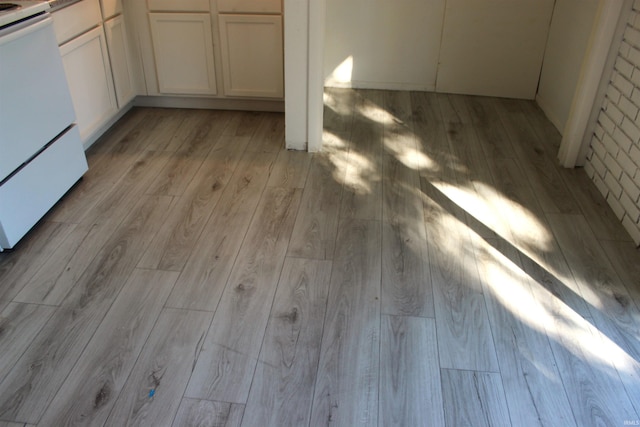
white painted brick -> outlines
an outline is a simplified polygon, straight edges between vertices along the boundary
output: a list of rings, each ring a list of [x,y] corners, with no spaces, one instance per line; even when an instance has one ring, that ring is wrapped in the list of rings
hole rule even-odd
[[[636,143],[640,140],[640,130],[635,124],[635,122],[625,117],[620,126],[626,135],[630,137],[633,142]]]
[[[632,75],[629,77],[631,81],[636,87],[639,86],[640,86],[640,72],[638,68],[634,68],[632,72]]]
[[[617,162],[615,158],[607,154],[604,159],[604,163],[609,173],[607,175],[616,180],[616,182],[619,180],[622,174],[622,169]],[[613,189],[610,185],[610,189],[614,190]],[[605,182],[609,182],[606,180],[605,178]],[[617,196],[619,196],[615,190]],[[619,184],[617,185],[621,188]],[[618,187],[613,187],[616,188]]]
[[[596,172],[590,160],[586,162],[584,166],[584,170],[587,175],[592,180]]]
[[[634,241],[636,245],[640,245],[640,227],[637,223],[633,223],[630,218],[626,217],[622,219],[622,224],[626,230],[630,235]]]
[[[631,100],[636,106],[640,107],[640,89],[637,87],[632,91]],[[640,80],[640,72],[636,73],[638,74]],[[639,87],[640,85],[640,84],[638,85]]]
[[[625,211],[626,214],[632,221],[637,223],[640,219],[640,207],[623,191],[620,198],[620,202]]]
[[[591,147],[596,155],[601,159],[604,159],[607,153],[605,146],[599,139],[595,138],[594,138],[591,143]]]
[[[615,140],[615,144],[622,150],[627,151],[633,146],[633,142],[620,128],[616,128],[612,136],[613,140]],[[608,151],[615,157],[616,157],[618,151],[612,152],[611,147],[607,146]],[[607,145],[608,143],[604,144]]]
[[[633,9],[637,11],[640,10],[640,0],[635,0],[633,5]]]
[[[616,160],[624,172],[631,176],[635,174],[638,167],[635,163],[626,152],[620,150],[616,156]]]
[[[626,192],[633,201],[640,202],[640,175],[638,181],[639,182],[635,182],[631,177],[624,172],[620,180],[620,184],[622,185],[624,192]]]
[[[630,14],[628,22],[632,27],[637,29],[640,28],[640,13],[634,11]]]
[[[632,27],[631,26],[627,26],[624,32],[624,40],[626,40],[630,45],[635,46],[640,46],[640,32]]]
[[[638,108],[631,100],[627,98],[626,94],[622,94],[625,95],[621,97],[617,105],[620,110],[625,115],[633,120],[635,120],[638,114]],[[631,96],[632,91],[630,91],[628,96]]]
[[[616,105],[612,103],[608,103],[605,110],[606,113],[612,121],[616,124],[620,124],[622,121],[624,117],[624,115]]]
[[[640,148],[637,146],[632,146],[629,151],[628,149],[627,151],[629,155],[636,164],[640,166]]]
[[[618,181],[619,177],[614,177],[611,173],[607,173],[604,178],[604,181],[609,190],[609,197],[613,197],[617,199],[619,198],[622,192],[622,188]]]
[[[619,102],[621,94],[614,85],[608,85],[606,93],[606,96],[609,100],[615,104]],[[633,91],[632,94],[633,96]]]
[[[608,188],[601,177],[597,174],[593,177],[593,181],[596,187],[602,195],[602,196],[606,198],[607,197],[609,193],[609,189]]]
[[[612,209],[617,218],[621,221],[625,214],[625,212],[623,207],[620,203],[616,197],[614,197],[612,193],[609,193],[609,194],[606,199],[608,204]]]
[[[627,96],[631,96],[632,91],[634,87],[634,85],[620,73],[615,70],[612,77],[612,81],[614,85],[623,95]]]
[[[606,174],[606,167],[603,162],[601,158],[596,155],[595,154],[591,160],[591,163],[596,172],[599,176],[601,178],[603,178]]]
[[[602,126],[598,123],[597,122],[594,131],[594,136],[600,140],[603,138],[605,131]]]
[[[616,70],[626,77],[627,79],[631,79],[634,70],[634,66],[623,58],[619,56],[617,58],[614,66]]]
[[[605,131],[611,135],[614,132],[616,124],[614,122],[608,115],[607,113],[601,112],[599,115],[598,120],[600,124]]]
[[[631,58],[630,57],[631,49],[632,49],[631,45],[627,42],[623,40],[620,47],[619,51],[619,55],[627,59]]]

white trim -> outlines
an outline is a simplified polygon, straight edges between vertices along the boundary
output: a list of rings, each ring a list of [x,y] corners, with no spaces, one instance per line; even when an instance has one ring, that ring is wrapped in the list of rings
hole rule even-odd
[[[306,150],[308,138],[308,72],[309,0],[284,0],[284,67],[285,89],[285,144],[287,149],[300,150]]]
[[[418,91],[435,92],[435,85],[427,85],[411,83],[391,82],[378,82],[370,81],[352,80],[347,82],[329,81],[324,82],[326,87],[344,88],[363,89],[397,90],[398,91]]]
[[[562,166],[570,168],[582,163],[584,159],[579,158],[580,154],[586,152],[583,145],[598,92],[601,80],[614,39],[625,0],[600,0],[586,54],[583,63],[568,119],[563,132],[563,136],[558,154],[558,158]]]
[[[308,151],[313,152],[319,151],[322,147],[324,98],[323,96],[324,90],[323,65],[324,53],[324,41],[326,10],[326,0],[310,0],[309,9],[308,70],[308,104],[307,109],[308,137]]]

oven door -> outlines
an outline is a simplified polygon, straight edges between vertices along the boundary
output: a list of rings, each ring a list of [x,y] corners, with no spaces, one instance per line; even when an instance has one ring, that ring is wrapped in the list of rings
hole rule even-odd
[[[0,30],[0,182],[39,151],[75,121],[75,116],[60,55],[53,29],[52,20],[49,14],[44,14],[4,28]]]

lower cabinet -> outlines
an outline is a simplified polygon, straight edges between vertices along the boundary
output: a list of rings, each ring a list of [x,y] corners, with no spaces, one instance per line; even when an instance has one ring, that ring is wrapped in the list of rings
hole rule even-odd
[[[84,142],[99,128],[114,116],[118,112],[104,30],[101,25],[59,46],[73,102],[81,138]]]
[[[122,108],[136,96],[135,78],[134,73],[129,55],[124,17],[120,15],[105,22],[104,26],[115,90],[117,100],[118,108]]]
[[[219,20],[224,88],[224,94],[228,96],[272,98],[282,98],[284,94],[283,61],[283,42],[282,19],[281,15],[259,15],[219,14]]]
[[[217,94],[211,21],[209,13],[162,13],[149,13],[149,18],[158,83],[159,93],[164,94],[211,95]]]

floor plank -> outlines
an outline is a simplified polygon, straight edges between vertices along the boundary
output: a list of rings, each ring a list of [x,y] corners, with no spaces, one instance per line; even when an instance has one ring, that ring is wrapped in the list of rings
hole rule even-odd
[[[285,263],[264,338],[256,370],[246,406],[245,415],[242,422],[242,426],[299,426],[308,425],[315,382],[331,269],[331,261],[308,260],[288,258]]]
[[[379,402],[379,424],[386,426],[444,426],[444,418],[440,374],[438,367],[438,357],[435,322],[433,319],[427,319],[384,315],[381,322],[380,371],[380,395],[384,397]]]
[[[18,303],[12,302],[7,305],[0,313],[0,348],[4,349],[0,363],[0,382],[7,375],[38,333],[54,312],[54,307]]]
[[[283,150],[279,152],[270,174],[268,183],[267,185],[273,187],[298,188],[305,188],[306,180],[308,174],[313,155],[312,153],[288,150]]]
[[[41,425],[59,426],[66,425],[102,425],[108,416],[150,333],[177,278],[178,273],[147,270],[135,270],[116,299],[78,361],[63,384],[40,421]]]
[[[135,266],[140,255],[161,223],[172,199],[164,197],[147,197],[142,199],[97,255],[65,299],[8,375],[0,385],[0,419],[36,423],[75,363]]]
[[[191,255],[185,266],[167,303],[169,307],[196,309],[214,311],[217,305],[231,270],[265,186],[270,168],[276,155],[256,152],[257,153],[245,153],[219,201],[220,209],[214,211],[193,248]]]
[[[214,151],[206,158],[182,196],[177,200],[170,213],[166,222],[140,261],[139,267],[178,271],[182,271],[192,251],[193,247],[198,239],[238,165],[243,152],[238,150],[226,151]]]
[[[266,188],[257,210],[217,308],[212,325],[206,339],[203,351],[200,355],[186,393],[186,397],[198,398],[235,403],[246,403],[269,313],[286,253],[287,247],[300,201],[300,189]]]
[[[171,427],[240,427],[241,422],[244,409],[244,405],[221,402],[184,398],[181,403],[174,421]]]
[[[340,206],[340,199],[342,192],[342,186],[334,177],[334,173],[342,173],[334,170],[328,158],[317,153],[312,160],[306,186],[303,193],[300,209],[296,221],[288,251],[288,256],[294,257],[311,258],[324,260],[333,258],[334,247]]]
[[[499,374],[443,369],[442,373],[444,408],[446,425],[451,427],[460,426],[488,427],[493,426],[511,426],[509,414],[505,400],[504,392]]]
[[[530,287],[530,280],[520,266],[511,260],[518,260],[517,250],[502,240],[494,240],[476,248],[489,316],[497,352],[501,375],[512,424],[524,426],[577,426],[546,334],[544,330],[544,319],[549,314],[533,297]]]
[[[162,312],[119,396],[104,426],[147,426],[170,425],[179,408],[181,399],[192,371],[195,360],[200,351],[207,328],[211,321],[211,313],[200,311],[190,311],[166,308]]]
[[[378,221],[346,220],[341,223],[338,233],[326,315],[310,425],[324,425],[331,424],[349,426],[376,426],[378,422],[378,389],[379,367],[380,323],[380,225]]]

